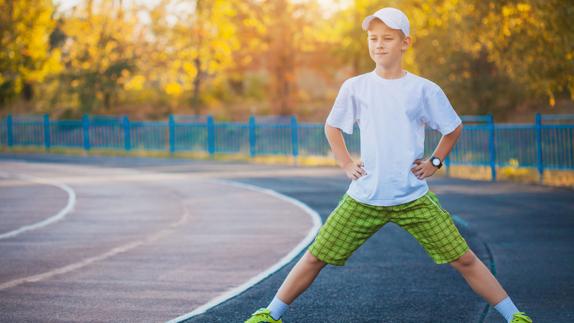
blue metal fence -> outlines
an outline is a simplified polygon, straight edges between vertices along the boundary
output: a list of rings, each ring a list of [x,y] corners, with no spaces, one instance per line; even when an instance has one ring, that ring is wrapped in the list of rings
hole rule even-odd
[[[48,149],[52,147],[80,147],[86,150],[97,148],[132,150],[167,150],[172,153],[180,151],[194,151],[207,152],[211,155],[218,153],[239,153],[254,157],[259,155],[326,156],[331,152],[324,134],[323,124],[298,122],[295,116],[250,117],[248,122],[217,122],[210,115],[194,116],[170,115],[167,121],[134,121],[125,116],[84,115],[81,120],[51,120],[47,114],[42,116],[36,115],[7,115],[0,124],[0,144],[4,146],[43,146]],[[511,165],[536,169],[541,179],[545,170],[574,170],[574,115],[537,115],[533,124],[495,124],[492,115],[476,116],[463,116],[464,130],[455,147],[445,161],[448,175],[450,165],[490,166],[492,179],[497,180],[496,168]],[[437,131],[427,130],[425,145],[425,155],[431,155],[441,137]],[[343,134],[350,153],[359,154],[359,129],[356,125],[353,135]]]

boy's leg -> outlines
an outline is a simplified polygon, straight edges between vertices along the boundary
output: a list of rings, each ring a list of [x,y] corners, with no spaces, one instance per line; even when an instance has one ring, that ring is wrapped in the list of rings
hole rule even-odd
[[[509,322],[512,320],[513,315],[519,312],[517,308],[498,281],[478,257],[470,249],[459,258],[449,263],[454,268],[461,274],[471,288],[480,296],[484,299],[492,306]]]
[[[303,292],[308,288],[325,265],[329,264],[337,266],[344,266],[347,260],[357,248],[361,246],[365,241],[382,227],[387,221],[382,215],[380,208],[360,203],[345,194],[336,208],[329,216],[326,222],[321,228],[315,240],[290,272],[275,296],[286,304],[290,304]]]
[[[389,221],[382,215],[381,208],[360,203],[345,194],[336,208],[329,216],[326,222],[321,228],[314,241],[290,272],[266,310],[270,311],[271,317],[275,320],[279,320],[283,313],[294,300],[309,287],[322,269],[328,264],[339,266],[344,266],[347,260],[357,248],[361,246],[365,241]],[[252,314],[252,319],[245,322],[261,322],[256,316],[258,312]],[[264,313],[259,315],[267,315],[264,309],[259,309]]]
[[[494,306],[507,297],[509,297],[498,281],[491,272],[484,264],[474,253],[472,250],[468,249],[461,257],[449,263],[454,268],[460,273],[472,289],[476,293],[487,301],[490,305]]]
[[[303,292],[309,287],[321,270],[326,264],[315,257],[307,250],[297,263],[291,270],[273,299],[267,307],[272,318],[278,320],[288,308],[291,303]]]
[[[396,222],[415,237],[436,264],[450,263],[460,273],[475,292],[498,310],[503,317],[509,322],[514,318],[518,322],[533,322],[530,318],[518,310],[497,280],[488,269],[472,251],[452,221],[450,213],[443,209],[434,193],[430,190],[426,195],[412,202],[397,207],[394,212],[397,213]]]
[[[459,258],[449,263],[453,267],[461,274],[471,288],[480,296],[484,299],[500,313],[508,322],[512,321],[515,315],[519,316],[515,321],[524,322],[532,322],[532,319],[520,312],[506,292],[491,272],[475,254],[470,249]]]
[[[276,296],[282,301],[287,304],[291,304],[297,297],[309,287],[321,270],[325,267],[326,263],[313,256],[308,250],[305,253],[292,269],[282,284],[278,291]]]

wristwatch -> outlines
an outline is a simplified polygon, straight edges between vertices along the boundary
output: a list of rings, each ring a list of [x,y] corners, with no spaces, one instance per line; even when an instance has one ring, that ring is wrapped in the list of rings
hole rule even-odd
[[[430,159],[432,165],[438,168],[440,168],[442,167],[442,163],[441,159],[435,156],[432,156]]]

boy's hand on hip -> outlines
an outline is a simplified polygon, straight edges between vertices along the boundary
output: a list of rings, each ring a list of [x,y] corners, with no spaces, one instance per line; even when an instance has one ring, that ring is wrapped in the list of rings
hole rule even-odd
[[[433,166],[429,159],[424,160],[420,159],[418,159],[413,162],[416,164],[411,170],[416,177],[421,180],[427,177],[431,176],[436,172],[437,168]]]
[[[362,176],[366,175],[366,172],[363,167],[364,167],[364,163],[363,162],[359,160],[360,161],[351,161],[344,165],[343,168],[345,171],[347,177],[352,180],[355,180]]]

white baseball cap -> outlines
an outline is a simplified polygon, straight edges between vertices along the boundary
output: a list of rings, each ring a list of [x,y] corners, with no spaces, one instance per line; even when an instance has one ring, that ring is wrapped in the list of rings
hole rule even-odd
[[[400,29],[406,35],[404,36],[409,36],[410,32],[410,26],[409,21],[406,15],[400,10],[395,8],[390,7],[386,7],[377,11],[373,14],[368,16],[363,20],[362,25],[362,29],[366,31],[368,28],[370,22],[375,18],[377,18],[384,22],[387,26],[393,29]]]

